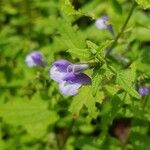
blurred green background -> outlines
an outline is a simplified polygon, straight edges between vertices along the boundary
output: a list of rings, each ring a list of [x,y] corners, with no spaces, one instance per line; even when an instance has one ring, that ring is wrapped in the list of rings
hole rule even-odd
[[[71,42],[80,46],[85,44],[85,40],[90,40],[98,44],[107,40],[112,40],[114,37],[106,30],[98,30],[94,24],[95,20],[103,15],[108,15],[116,36],[119,31],[127,15],[132,2],[131,0],[76,0],[72,0],[70,4],[68,0],[0,0],[0,150],[59,150],[63,149],[72,150],[121,150],[149,150],[150,134],[149,123],[150,119],[149,102],[146,107],[146,111],[141,114],[141,105],[142,101],[134,101],[134,107],[131,98],[127,97],[122,106],[123,95],[121,95],[122,99],[115,95],[118,90],[115,86],[109,85],[99,93],[98,98],[95,102],[99,111],[95,114],[94,110],[90,110],[90,101],[81,111],[79,115],[69,112],[71,103],[75,98],[71,97],[64,97],[59,93],[57,85],[49,78],[49,69],[51,63],[60,58],[65,58],[73,62],[82,61],[82,57],[73,54],[66,51],[70,48]],[[137,6],[122,37],[118,41],[119,44],[115,47],[114,51],[122,54],[126,56],[133,62],[138,63],[137,69],[141,74],[140,79],[144,76],[144,83],[149,84],[150,68],[149,70],[150,56],[150,13],[148,9],[142,9],[141,6]],[[46,68],[28,68],[25,62],[25,56],[33,50],[38,50],[43,53],[48,64]],[[90,98],[80,94],[76,99],[81,100]],[[115,66],[121,69],[121,64],[114,62]],[[112,99],[111,103],[103,102],[107,99]],[[112,118],[110,114],[117,112]],[[91,76],[91,70],[87,73]],[[82,91],[87,92],[83,87]],[[79,107],[75,111],[80,111]],[[119,117],[121,119],[114,119]]]

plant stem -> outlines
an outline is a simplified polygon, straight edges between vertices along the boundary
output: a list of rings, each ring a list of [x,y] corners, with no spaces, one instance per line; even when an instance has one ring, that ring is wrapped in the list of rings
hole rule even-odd
[[[113,52],[109,53],[109,56],[113,58],[115,60],[122,64],[122,65],[126,67],[130,65],[131,62],[130,61],[127,57],[125,57],[117,52],[111,51]]]
[[[60,136],[56,134],[57,145],[59,150],[65,150],[65,146],[68,139],[70,135],[75,124],[75,120],[77,119],[73,119],[70,126],[67,131],[66,135],[60,138],[58,137]],[[63,140],[62,142],[60,141]],[[62,139],[61,140],[61,138],[62,138]]]
[[[148,101],[148,97],[146,96],[143,101],[144,101],[143,104],[143,110],[144,110],[146,105]]]
[[[114,41],[111,46],[107,51],[107,55],[109,55],[112,50],[116,45],[118,41],[118,40],[123,33],[128,23],[131,16],[136,5],[136,3],[134,0],[128,15],[120,31],[117,35]]]

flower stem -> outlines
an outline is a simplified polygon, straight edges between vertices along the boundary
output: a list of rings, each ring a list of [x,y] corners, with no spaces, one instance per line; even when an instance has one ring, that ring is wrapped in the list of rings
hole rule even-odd
[[[143,101],[144,101],[143,104],[143,110],[144,110],[146,105],[148,101],[148,96],[146,96]]]
[[[120,38],[124,31],[128,23],[131,16],[136,5],[136,3],[134,0],[128,15],[120,31],[117,35],[114,41],[110,47],[107,51],[107,55],[109,55],[112,50],[116,45],[118,41],[119,37]]]
[[[58,149],[63,150],[65,150],[65,146],[68,139],[70,135],[75,124],[75,121],[77,120],[73,119],[67,133],[66,137],[64,137],[64,140],[60,148]]]

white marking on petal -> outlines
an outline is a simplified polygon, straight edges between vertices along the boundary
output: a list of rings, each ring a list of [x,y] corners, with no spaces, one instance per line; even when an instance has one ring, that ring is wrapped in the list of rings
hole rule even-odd
[[[64,81],[59,84],[59,88],[62,94],[68,96],[72,96],[77,94],[78,92],[78,90],[81,86],[82,85],[78,83],[74,83],[72,84],[66,81]]]
[[[56,66],[52,66],[49,73],[50,73],[50,78],[59,83],[63,81],[63,79],[66,74],[67,73],[59,71],[57,67]]]
[[[36,66],[36,65],[33,60],[31,56],[32,55],[28,55],[25,60],[25,61],[29,68],[30,67]]]

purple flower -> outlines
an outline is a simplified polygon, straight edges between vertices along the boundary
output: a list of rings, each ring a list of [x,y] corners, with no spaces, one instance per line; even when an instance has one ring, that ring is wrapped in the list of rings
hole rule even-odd
[[[60,61],[56,61],[53,63],[49,73],[50,73],[50,75],[51,79],[52,79],[57,82],[59,83],[63,81],[63,79],[67,73],[67,69],[70,64],[71,66],[71,63],[69,61],[65,60],[58,60]]]
[[[75,95],[77,94],[79,89],[82,85],[86,85],[91,84],[91,79],[86,74],[82,73],[85,70],[89,67],[87,64],[73,64],[66,60],[58,60],[52,64],[52,66],[50,70],[50,76],[54,81],[58,82],[60,91],[64,95],[70,96]]]
[[[64,78],[62,82],[59,84],[59,88],[62,94],[65,95],[69,96],[74,95],[76,95],[77,94],[79,89],[82,85],[86,85],[91,84],[91,80],[86,74],[82,73],[78,74],[68,73]]]
[[[139,87],[138,91],[141,96],[145,96],[150,94],[150,89],[145,86],[140,86],[142,87]]]
[[[38,51],[32,51],[31,53],[26,56],[25,62],[29,67],[38,66],[44,66],[45,64],[44,60],[43,62],[43,57],[42,53],[41,53]]]
[[[95,24],[98,29],[108,29],[113,35],[113,31],[112,26],[111,24],[107,24],[107,23],[109,20],[110,19],[106,16],[102,16],[102,17],[96,20]]]

